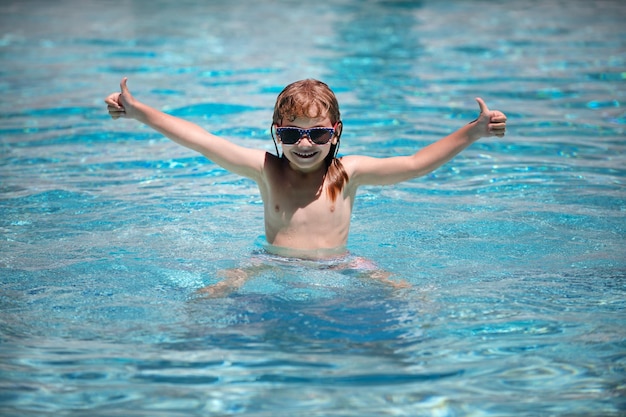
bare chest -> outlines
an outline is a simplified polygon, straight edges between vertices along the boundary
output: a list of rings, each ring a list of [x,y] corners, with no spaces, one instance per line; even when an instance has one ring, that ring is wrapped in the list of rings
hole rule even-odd
[[[317,190],[311,189],[292,187],[283,185],[283,187],[277,187],[270,192],[266,204],[268,214],[280,222],[288,223],[292,225],[300,224],[302,225],[312,223],[321,227],[326,224],[332,224],[350,214],[351,205],[349,200],[340,196],[333,202],[322,185]]]
[[[265,196],[265,216],[266,236],[271,243],[283,246],[300,247],[331,247],[345,244],[349,227],[353,199],[349,196],[340,194],[334,201],[330,199],[326,190],[323,186],[315,188],[311,187],[296,187],[283,183],[270,189]]]

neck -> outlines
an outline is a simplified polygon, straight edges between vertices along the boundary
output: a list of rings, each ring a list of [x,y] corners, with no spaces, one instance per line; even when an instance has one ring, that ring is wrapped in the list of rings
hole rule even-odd
[[[328,167],[325,161],[321,164],[317,166],[311,167],[310,169],[297,167],[292,164],[288,159],[283,156],[282,159],[284,166],[292,173],[298,175],[303,179],[318,179],[323,180],[327,172]]]

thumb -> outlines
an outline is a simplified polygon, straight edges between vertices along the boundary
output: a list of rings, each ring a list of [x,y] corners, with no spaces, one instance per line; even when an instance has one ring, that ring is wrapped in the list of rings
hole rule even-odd
[[[483,114],[488,114],[489,112],[489,110],[486,104],[482,98],[478,97],[477,96],[476,100],[480,108],[480,113]]]
[[[130,94],[129,90],[127,86],[127,77],[124,77],[120,83],[120,87],[121,91],[122,94],[127,93],[125,94]]]

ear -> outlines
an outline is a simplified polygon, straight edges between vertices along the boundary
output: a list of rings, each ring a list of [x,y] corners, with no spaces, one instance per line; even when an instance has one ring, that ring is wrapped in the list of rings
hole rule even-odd
[[[274,133],[276,128],[276,125],[274,124],[270,127],[270,131],[273,142],[275,146],[277,156],[280,157],[280,152],[279,152],[277,140]],[[281,140],[279,139],[278,139],[279,141]]]
[[[271,135],[273,139],[279,143],[281,143],[282,142],[279,136],[279,135],[276,134],[276,130],[278,127],[278,125],[276,124],[272,124],[271,129]]]
[[[343,128],[343,124],[342,121],[338,121],[335,125],[335,133],[332,142],[334,144],[338,143],[340,139],[342,132]]]

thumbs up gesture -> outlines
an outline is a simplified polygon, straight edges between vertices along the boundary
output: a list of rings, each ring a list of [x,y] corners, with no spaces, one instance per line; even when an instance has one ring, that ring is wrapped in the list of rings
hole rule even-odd
[[[121,117],[128,118],[132,118],[132,109],[135,101],[127,86],[127,79],[125,76],[120,83],[120,88],[121,92],[111,93],[105,100],[109,114],[113,119],[117,119]]]
[[[482,137],[493,136],[502,137],[505,135],[506,127],[506,115],[500,111],[489,109],[484,101],[480,98],[475,98],[480,108],[480,116],[471,124],[474,124],[475,133],[476,137]]]

